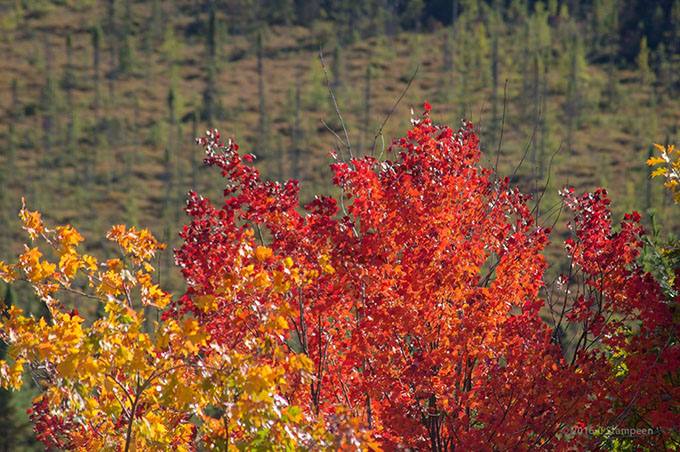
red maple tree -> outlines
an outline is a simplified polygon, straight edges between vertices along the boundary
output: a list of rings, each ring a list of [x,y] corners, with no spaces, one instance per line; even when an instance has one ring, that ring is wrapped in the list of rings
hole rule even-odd
[[[657,429],[645,439],[652,445],[677,440],[670,427],[678,423],[678,323],[660,286],[635,263],[641,244],[637,213],[626,217],[619,232],[613,232],[604,190],[577,199],[568,191],[565,200],[576,213],[574,224],[575,239],[566,242],[573,272],[562,277],[564,297],[549,326],[538,314],[548,306],[539,296],[546,264],[542,253],[550,231],[535,223],[523,194],[480,164],[479,141],[470,122],[457,131],[431,123],[428,106],[406,137],[394,142],[385,161],[369,156],[333,163],[333,182],[342,191],[339,199],[321,195],[300,209],[297,180],[284,183],[263,181],[232,139],[225,143],[215,130],[199,141],[208,154],[206,162],[221,169],[226,182],[223,204],[216,206],[192,192],[186,210],[194,218],[181,234],[185,242],[175,255],[190,288],[174,309],[194,315],[214,339],[237,349],[244,329],[257,330],[258,316],[270,306],[286,306],[289,312],[287,334],[282,338],[291,353],[305,353],[314,363],[313,383],[308,387],[297,386],[287,397],[310,411],[327,417],[340,410],[358,416],[387,451],[406,447],[436,451],[564,449],[586,444],[592,449],[606,446],[612,440],[591,426],[615,427],[642,419]],[[233,296],[229,291],[244,242],[259,252],[258,264],[277,275]],[[565,360],[566,344],[558,332],[570,325],[579,329],[573,354]],[[212,309],[201,307],[206,296],[215,301]]]

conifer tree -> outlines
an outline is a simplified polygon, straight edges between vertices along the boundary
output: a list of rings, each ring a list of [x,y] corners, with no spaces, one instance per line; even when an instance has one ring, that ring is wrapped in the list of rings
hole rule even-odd
[[[16,171],[16,157],[17,141],[15,125],[15,121],[11,121],[8,123],[7,146],[7,158],[6,165],[10,175]]]
[[[109,84],[109,102],[113,102],[115,91],[115,84],[118,71],[118,67],[116,63],[117,46],[117,42],[119,39],[116,18],[116,0],[108,0],[108,33],[111,38],[109,41],[109,72],[108,76]]]
[[[371,140],[371,86],[372,78],[371,65],[370,61],[366,68],[364,77],[365,81],[364,94],[364,110],[363,127],[364,127],[362,144],[360,146],[360,151],[366,152],[368,151],[367,147],[370,146]]]
[[[566,146],[568,155],[573,153],[573,136],[582,107],[583,83],[583,71],[585,64],[582,41],[573,21],[570,26],[570,30],[566,42],[565,57],[567,76],[567,83],[564,110],[566,122]]]
[[[492,112],[491,123],[488,134],[491,138],[490,145],[495,146],[500,131],[499,98],[499,65],[500,61],[499,42],[502,24],[502,16],[499,9],[499,2],[496,0],[490,16],[490,21],[489,30],[491,34],[491,56],[490,60],[491,66],[491,80],[492,84],[491,89],[491,108]]]
[[[15,449],[17,445],[15,441],[17,430],[17,420],[15,414],[15,410],[12,404],[12,392],[11,390],[0,387],[0,438],[3,438],[0,442],[0,452],[10,452]],[[12,286],[7,283],[4,295],[4,301],[0,306],[0,314],[4,321],[5,314],[10,307],[14,305],[14,294]],[[0,360],[7,360],[7,345],[4,341],[0,341]]]
[[[255,151],[262,157],[267,158],[270,151],[270,140],[269,121],[267,112],[266,99],[264,80],[264,53],[262,32],[258,32],[256,38],[257,71],[258,83],[258,126],[256,134],[255,147]]]
[[[42,114],[42,125],[44,153],[44,158],[49,159],[55,157],[52,153],[53,145],[56,144],[55,136],[58,129],[59,118],[58,116],[60,104],[57,82],[51,72],[48,72],[45,83],[41,89],[40,96],[40,107]]]
[[[649,50],[647,42],[647,37],[643,36],[640,42],[639,51],[636,60],[637,67],[639,74],[641,84],[644,90],[648,86],[651,81],[652,76],[652,72],[650,68],[649,61],[650,50]]]
[[[94,85],[93,89],[94,93],[94,103],[93,105],[95,122],[98,122],[99,118],[100,96],[100,87],[99,89],[100,73],[101,49],[103,33],[101,26],[97,24],[91,31],[92,44],[93,50],[92,54],[93,58],[93,81]]]
[[[75,82],[75,78],[73,62],[73,46],[71,33],[69,32],[66,37],[66,65],[65,65],[61,83],[66,95],[66,100],[67,106],[72,112],[73,108],[73,95],[72,93]]]
[[[203,112],[202,116],[209,127],[213,126],[216,119],[217,104],[216,99],[218,97],[217,76],[217,62],[216,58],[217,48],[217,24],[215,0],[209,0],[209,8],[206,43],[207,53],[206,66],[206,86],[203,92]]]
[[[303,179],[303,167],[301,164],[302,142],[303,137],[301,111],[301,95],[302,73],[298,70],[295,83],[293,89],[293,98],[291,99],[293,107],[293,118],[291,130],[291,149],[289,155],[291,160],[290,165],[290,173],[288,177],[299,179]]]
[[[17,121],[21,115],[21,104],[19,96],[19,83],[16,77],[12,79],[11,88],[11,95],[12,101],[11,108],[11,112],[10,114],[12,121]]]

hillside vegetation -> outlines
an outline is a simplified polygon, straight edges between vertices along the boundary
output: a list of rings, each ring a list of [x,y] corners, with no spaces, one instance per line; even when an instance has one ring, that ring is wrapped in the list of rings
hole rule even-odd
[[[184,218],[179,208],[189,188],[219,194],[220,182],[203,172],[202,156],[192,140],[210,126],[237,137],[243,148],[255,153],[258,165],[270,179],[300,178],[303,196],[318,190],[327,168],[329,151],[340,146],[320,120],[339,133],[340,126],[329,96],[318,54],[322,47],[327,69],[355,153],[381,152],[408,122],[411,108],[419,112],[425,99],[433,105],[436,120],[456,126],[463,116],[478,125],[488,157],[494,163],[502,131],[498,172],[509,176],[526,155],[516,176],[530,193],[548,184],[542,207],[545,216],[555,212],[556,190],[569,183],[581,191],[599,185],[608,187],[620,210],[657,208],[659,218],[671,220],[670,203],[659,186],[650,185],[644,163],[654,142],[675,142],[678,130],[677,74],[679,40],[674,29],[662,26],[679,15],[678,3],[658,2],[650,17],[628,18],[634,3],[603,0],[588,6],[572,2],[453,2],[457,20],[451,26],[451,6],[419,2],[337,2],[260,2],[258,8],[246,1],[63,1],[11,1],[3,10],[0,70],[0,127],[2,191],[0,239],[4,249],[10,247],[18,227],[15,215],[22,197],[57,221],[74,221],[86,232],[100,231],[116,222],[147,225],[174,246],[174,235]],[[380,133],[380,126],[414,74],[414,81]],[[640,20],[634,37],[628,29],[630,20]]]

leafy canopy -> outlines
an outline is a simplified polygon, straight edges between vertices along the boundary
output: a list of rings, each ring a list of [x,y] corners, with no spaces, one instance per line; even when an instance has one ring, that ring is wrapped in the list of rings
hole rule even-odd
[[[472,124],[465,122],[459,131],[431,123],[428,106],[404,138],[394,142],[385,160],[369,156],[337,160],[331,166],[341,197],[319,196],[301,208],[296,180],[283,183],[262,180],[249,155],[239,155],[237,144],[212,131],[197,141],[206,149],[206,163],[217,168],[225,179],[224,199],[217,205],[192,191],[185,209],[192,220],[179,233],[185,242],[175,255],[188,289],[176,301],[153,282],[152,258],[163,247],[145,230],[114,226],[107,236],[120,248],[121,258],[101,262],[77,250],[82,237],[70,226],[47,229],[38,213],[22,209],[21,216],[31,241],[38,239],[47,249],[31,244],[15,265],[0,264],[0,274],[7,282],[25,278],[49,309],[50,319],[36,319],[11,306],[1,326],[10,359],[0,363],[0,380],[5,387],[20,388],[25,369],[45,388],[32,410],[38,436],[47,446],[65,450],[423,450],[604,450],[633,444],[617,437],[617,429],[645,429],[634,438],[636,447],[652,450],[677,447],[680,354],[677,308],[680,277],[663,286],[637,262],[644,245],[639,214],[630,214],[614,227],[605,190],[578,196],[565,189],[563,202],[575,213],[566,247],[569,270],[549,289],[544,281],[545,249],[550,231],[536,223],[526,195],[480,164],[479,142]],[[103,303],[106,315],[89,324],[57,299],[62,290]],[[143,313],[151,307],[162,313],[151,329]]]

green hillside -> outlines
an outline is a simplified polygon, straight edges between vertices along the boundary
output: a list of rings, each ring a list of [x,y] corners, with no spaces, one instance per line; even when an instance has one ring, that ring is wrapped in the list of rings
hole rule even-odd
[[[5,248],[17,243],[15,214],[21,197],[56,221],[72,221],[88,232],[103,232],[111,223],[124,222],[148,226],[171,242],[182,217],[180,210],[185,193],[192,188],[212,194],[219,193],[219,181],[202,170],[200,151],[191,142],[207,127],[218,127],[258,156],[258,164],[268,178],[300,178],[304,196],[327,187],[326,153],[338,145],[321,121],[338,131],[339,123],[330,103],[318,54],[321,45],[336,95],[356,153],[369,152],[375,133],[418,66],[416,77],[376,144],[388,146],[407,127],[411,108],[418,113],[426,99],[433,105],[436,119],[455,127],[464,115],[478,125],[491,161],[495,160],[505,99],[505,113],[500,174],[510,175],[527,147],[525,160],[517,176],[528,192],[547,181],[549,159],[558,148],[544,205],[546,212],[557,201],[556,190],[567,183],[583,191],[599,184],[609,188],[620,210],[655,206],[663,219],[671,213],[660,185],[647,186],[646,158],[652,142],[675,141],[680,113],[675,101],[677,54],[671,53],[675,41],[642,38],[657,43],[656,50],[643,45],[630,62],[616,41],[616,2],[604,1],[571,17],[567,4],[514,2],[500,9],[481,2],[461,2],[454,28],[437,22],[421,2],[407,2],[421,12],[411,21],[408,7],[397,12],[378,5],[323,9],[312,19],[295,16],[297,2],[277,2],[257,8],[248,2],[116,1],[23,1],[4,6],[0,69],[0,132],[3,195],[2,242]]]

